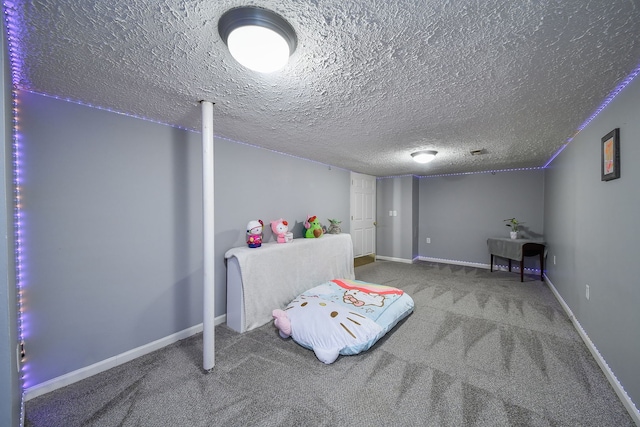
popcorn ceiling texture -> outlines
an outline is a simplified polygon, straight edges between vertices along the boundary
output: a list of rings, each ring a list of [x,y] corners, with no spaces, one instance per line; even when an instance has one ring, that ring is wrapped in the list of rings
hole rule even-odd
[[[18,79],[18,88],[73,100],[197,131],[201,129],[200,99],[214,102],[214,135],[370,175],[383,176],[411,174],[426,175],[543,166],[640,61],[640,9],[634,0],[565,0],[561,2],[497,0],[389,0],[223,1],[141,0],[85,2],[72,0],[41,0],[16,7],[20,30],[16,36],[22,72]],[[229,8],[250,4],[267,8],[281,14],[295,29],[300,42],[285,69],[271,74],[258,74],[237,65],[218,35],[217,20]],[[430,148],[440,152],[433,162],[422,166],[411,161],[411,151]],[[486,155],[471,156],[473,149],[485,149]]]

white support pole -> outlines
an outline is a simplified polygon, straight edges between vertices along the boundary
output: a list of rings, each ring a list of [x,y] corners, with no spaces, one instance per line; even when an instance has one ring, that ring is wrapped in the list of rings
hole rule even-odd
[[[204,245],[203,249],[204,279],[204,293],[203,297],[204,303],[203,334],[203,367],[205,371],[211,370],[215,364],[215,265],[214,242],[214,164],[213,129],[213,103],[208,101],[201,101],[202,111],[202,137],[203,177],[202,187],[203,195],[203,227]]]

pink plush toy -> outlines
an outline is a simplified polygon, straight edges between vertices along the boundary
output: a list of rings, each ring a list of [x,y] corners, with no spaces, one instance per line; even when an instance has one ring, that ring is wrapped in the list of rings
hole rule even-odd
[[[246,242],[250,248],[256,248],[261,246],[262,242],[262,233],[264,224],[262,220],[258,219],[259,220],[253,220],[248,223],[247,228],[247,238]]]
[[[288,231],[288,222],[281,218],[277,220],[271,221],[271,228],[274,234],[277,235],[277,243],[287,243],[293,241],[293,233]]]
[[[291,323],[285,311],[279,309],[275,309],[272,313],[273,319],[274,317],[274,322],[275,326],[279,329],[279,335],[283,338],[288,338],[291,334],[292,330],[291,327]]]

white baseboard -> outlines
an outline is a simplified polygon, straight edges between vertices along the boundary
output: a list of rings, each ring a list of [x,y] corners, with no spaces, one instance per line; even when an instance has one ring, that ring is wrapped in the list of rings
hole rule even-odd
[[[203,331],[203,324],[202,323],[192,327],[126,352],[77,370],[52,379],[28,388],[24,392],[24,402],[29,400],[82,380],[152,352],[159,349],[196,334]],[[215,317],[215,325],[218,325],[226,321],[226,315]]]
[[[458,265],[486,269],[490,269],[490,265],[488,264],[470,262],[455,260],[435,258],[422,256],[419,256],[418,259],[422,261],[425,261],[438,263]]]
[[[490,265],[488,264],[446,259],[436,258],[423,256],[419,256],[413,259],[414,260],[391,257],[376,255],[376,259],[390,261],[406,263],[414,263],[416,260],[446,264],[458,265],[484,269],[490,269]],[[493,270],[508,271],[508,265],[499,265],[495,264]],[[519,272],[519,266],[514,263],[511,270]],[[539,269],[534,269],[524,268],[527,270],[535,272],[535,271],[539,272]]]
[[[477,268],[486,269],[491,269],[490,264],[470,262],[457,260],[444,259],[420,256],[416,259],[423,261],[433,262],[447,264],[458,265]],[[494,264],[493,269],[495,271],[508,271],[508,265]],[[512,264],[512,272],[519,272],[520,270],[518,261],[514,261]],[[541,269],[524,268],[525,272],[535,273],[539,274]]]
[[[395,262],[406,263],[410,264],[413,263],[413,260],[409,259],[391,257],[376,255],[376,260],[391,261]]]
[[[605,360],[600,353],[570,309],[549,278],[545,275],[544,277],[547,284],[552,291],[556,298],[560,303],[584,342],[598,364],[621,401],[634,421],[637,426],[640,426],[640,412],[628,395]]]

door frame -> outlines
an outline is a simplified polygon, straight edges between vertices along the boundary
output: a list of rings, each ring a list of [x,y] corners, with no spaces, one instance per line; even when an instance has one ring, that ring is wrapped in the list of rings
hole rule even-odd
[[[377,209],[376,202],[376,177],[355,172],[351,172],[350,179],[350,233],[354,242],[354,257],[373,255],[375,258],[376,248],[376,210]],[[362,254],[357,255],[355,250],[356,244],[356,228],[355,224],[356,208],[356,201],[354,188],[355,188],[354,184],[357,179],[365,179],[371,182],[372,186],[372,198],[371,202],[373,211],[371,219],[373,223],[372,242],[372,251],[368,254],[364,248]]]

